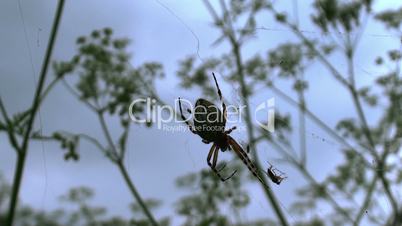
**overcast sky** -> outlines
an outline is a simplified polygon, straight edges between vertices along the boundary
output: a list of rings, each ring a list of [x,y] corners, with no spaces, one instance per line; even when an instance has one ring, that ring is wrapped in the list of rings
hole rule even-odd
[[[127,37],[133,40],[129,48],[133,55],[132,65],[139,65],[148,61],[157,61],[163,64],[167,77],[157,83],[158,94],[171,105],[176,97],[181,96],[195,101],[200,94],[197,90],[193,92],[179,88],[176,72],[179,60],[196,52],[198,38],[200,47],[199,53],[202,58],[217,56],[228,50],[226,45],[217,48],[210,46],[220,33],[211,27],[211,18],[201,1],[146,1],[125,0],[107,1],[67,1],[58,33],[53,59],[61,60],[69,59],[75,52],[75,40],[77,36],[89,34],[92,30],[107,27],[113,28],[116,37]],[[129,212],[127,206],[132,198],[117,169],[91,145],[83,143],[80,149],[81,158],[79,162],[64,162],[63,153],[56,144],[33,142],[28,154],[20,198],[25,203],[35,207],[51,210],[59,206],[58,197],[73,186],[88,186],[96,190],[96,204],[109,207],[109,212],[126,216]],[[17,0],[2,0],[0,4],[0,25],[2,32],[0,36],[0,94],[11,114],[23,110],[31,103],[36,82],[43,58],[56,6],[56,1],[34,1],[20,0],[21,12]],[[202,143],[199,138],[190,133],[170,133],[153,128],[149,129],[139,126],[135,126],[129,140],[127,164],[132,178],[143,197],[163,199],[163,206],[157,212],[157,216],[170,216],[174,214],[174,202],[186,193],[176,188],[174,182],[177,177],[208,167],[205,161],[209,146]],[[66,91],[63,86],[57,86],[40,109],[41,121],[37,120],[36,128],[42,126],[44,135],[60,129],[88,133],[103,140],[99,125],[94,115]],[[313,82],[307,94],[308,104],[324,121],[333,126],[342,117],[355,115],[348,93],[339,91],[340,87],[322,66],[315,64],[308,70],[306,77]],[[358,84],[364,84],[373,79],[379,71],[373,65],[373,57],[387,49],[398,48],[400,41],[393,37],[380,37],[372,34],[388,34],[382,27],[370,22],[357,52],[356,69],[361,79]],[[339,145],[314,125],[308,121],[307,143],[309,154],[309,168],[319,180],[324,178],[340,160]],[[292,34],[268,17],[263,17],[265,22],[258,25],[275,29],[271,31],[258,30],[256,39],[247,46],[244,55],[248,57],[281,43],[296,40]],[[293,201],[293,190],[304,183],[299,174],[285,165],[278,164],[277,167],[286,172],[289,178],[279,187],[272,188],[285,206]],[[5,134],[0,134],[0,170],[10,182],[13,178],[15,154],[10,147]],[[268,203],[259,201],[262,192],[258,185],[250,185],[252,204],[246,212],[247,219],[274,214]],[[315,31],[308,19],[310,4],[299,4],[300,25],[304,30]],[[219,77],[223,94],[228,101],[236,103],[238,95],[235,87],[225,84],[224,77]],[[267,145],[260,145],[258,149],[261,161],[272,159],[275,154]],[[254,106],[269,98],[275,97],[271,92],[262,90],[251,102]],[[275,105],[279,111],[296,112],[277,96]],[[292,15],[291,0],[281,1],[279,8]],[[394,1],[380,1],[385,5],[375,4],[376,11],[392,6]],[[234,132],[232,136],[243,141],[247,138],[244,132]],[[112,131],[118,132],[118,123],[109,121]],[[332,59],[340,69],[345,68],[346,63]],[[293,95],[287,83],[281,83],[283,90]],[[318,31],[307,36],[320,36]],[[376,113],[368,115],[374,120]],[[53,76],[51,69],[48,77]]]

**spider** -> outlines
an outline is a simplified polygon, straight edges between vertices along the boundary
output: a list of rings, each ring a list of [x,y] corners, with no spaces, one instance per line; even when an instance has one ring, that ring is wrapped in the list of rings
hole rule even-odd
[[[213,143],[209,151],[207,158],[207,162],[215,174],[224,182],[234,176],[237,171],[235,170],[231,175],[226,178],[223,178],[220,173],[225,166],[218,170],[216,168],[219,150],[223,152],[227,150],[233,150],[248,168],[255,177],[262,183],[264,183],[257,173],[257,169],[253,162],[248,158],[247,154],[239,144],[229,135],[237,127],[233,127],[229,130],[225,130],[227,114],[221,91],[214,73],[212,73],[220,100],[222,104],[222,111],[214,104],[206,99],[200,98],[197,100],[195,105],[193,125],[192,126],[183,114],[183,112],[180,98],[178,98],[181,117],[187,125],[192,133],[200,136],[205,144]],[[191,114],[191,110],[186,110]],[[211,162],[212,155],[214,160]]]
[[[269,178],[270,178],[272,182],[278,185],[280,185],[280,184],[283,180],[287,178],[285,175],[286,174],[282,172],[277,169],[276,169],[268,162],[269,166],[270,165],[266,172],[265,172]]]

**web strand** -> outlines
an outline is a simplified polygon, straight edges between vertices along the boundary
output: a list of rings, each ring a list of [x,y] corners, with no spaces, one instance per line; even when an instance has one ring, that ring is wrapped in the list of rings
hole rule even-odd
[[[27,46],[30,63],[33,77],[34,81],[34,87],[37,83],[36,72],[33,62],[33,59],[31,47],[29,43],[29,41],[24,17],[20,0],[17,1],[18,7],[19,13],[23,27],[25,41]],[[42,155],[44,166],[43,164],[45,177],[44,186],[45,186],[44,191],[42,198],[42,210],[44,207],[45,199],[47,192],[48,183],[47,172],[47,167],[45,151],[44,144],[43,140],[41,140]],[[40,129],[39,132],[41,137],[42,137],[42,133],[43,127],[41,109],[39,104],[38,110],[39,122]],[[37,43],[39,47],[39,39],[37,39]],[[39,36],[39,31],[38,33],[38,38]]]

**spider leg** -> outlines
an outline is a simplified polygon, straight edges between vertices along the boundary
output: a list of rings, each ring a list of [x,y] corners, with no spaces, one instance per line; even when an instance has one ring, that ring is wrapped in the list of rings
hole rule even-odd
[[[218,170],[219,174],[226,166],[226,163],[223,163],[223,166],[219,169]],[[228,179],[235,175],[237,172],[237,170],[234,170],[231,175],[226,179]]]
[[[221,174],[220,175],[220,171],[222,171],[224,167],[223,167],[219,170],[216,169],[217,161],[218,157],[219,147],[218,147],[214,144],[213,144],[208,154],[207,161],[208,164],[216,175],[220,178],[221,181],[223,182],[229,179],[234,176],[237,171],[236,169],[229,177],[223,178]],[[210,161],[212,157],[213,154],[213,160],[212,165]]]
[[[219,147],[216,147],[211,168],[213,168],[213,169],[223,182],[224,181],[225,181],[229,179],[235,175],[237,171],[238,170],[234,170],[231,175],[226,178],[223,179],[220,174],[220,172],[225,168],[225,164],[220,170],[216,170],[217,161],[218,159]]]
[[[279,183],[280,183],[285,179],[288,177],[280,177],[279,179]]]
[[[214,73],[212,71],[213,76],[217,89],[218,94],[221,102],[222,102],[222,107],[223,117],[223,121],[225,125],[226,123],[227,113],[226,109],[226,105],[223,100],[222,94],[220,89],[216,78]]]
[[[218,157],[219,150],[218,146],[215,150],[213,157],[212,166],[212,168],[216,168]]]
[[[208,144],[212,141],[210,141],[203,139],[202,142],[206,144]]]
[[[271,171],[277,174],[282,174],[279,176],[285,176],[286,174],[285,173],[281,171],[276,168],[274,168],[272,164],[268,161],[267,161],[270,166],[269,165],[269,169],[271,169]]]
[[[180,114],[182,119],[186,124],[191,132],[195,134],[197,134],[197,132],[195,128],[189,123],[187,118],[185,118],[185,116],[183,114],[181,102],[181,98],[180,97],[178,98],[179,102],[179,106]]]
[[[221,165],[223,166],[219,169],[218,168],[218,172],[220,172],[226,167],[226,163],[225,162]]]
[[[266,184],[258,174],[257,168],[247,155],[247,154],[242,148],[232,137],[228,136],[228,142],[232,149],[248,168],[251,173],[264,185],[267,186]]]
[[[268,161],[266,162],[269,164],[269,168],[273,168],[273,165]]]
[[[286,174],[281,171],[275,168],[273,170],[277,175],[284,176],[282,175]]]
[[[208,165],[211,165],[210,161],[215,150],[217,146],[214,144],[213,144],[210,149],[207,157],[207,161]]]
[[[229,134],[238,127],[235,126],[230,129],[224,132],[225,134]]]

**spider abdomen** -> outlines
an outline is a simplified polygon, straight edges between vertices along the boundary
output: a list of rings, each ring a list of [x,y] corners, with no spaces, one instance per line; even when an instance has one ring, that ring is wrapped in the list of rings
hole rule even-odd
[[[224,137],[225,125],[225,121],[222,113],[220,109],[215,105],[209,101],[201,98],[197,100],[194,109],[194,125],[198,135],[205,140],[210,142],[214,142],[221,141]]]

